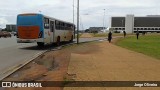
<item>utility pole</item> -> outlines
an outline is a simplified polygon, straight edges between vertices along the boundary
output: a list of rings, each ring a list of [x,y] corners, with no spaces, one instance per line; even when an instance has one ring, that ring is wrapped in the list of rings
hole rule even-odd
[[[74,15],[75,17],[74,12],[74,8],[75,4],[74,6],[74,0],[73,1],[73,25],[74,23]],[[76,31],[75,33],[75,26],[74,29],[74,40],[75,38]]]
[[[105,9],[103,9],[104,11],[103,22],[103,29],[105,29],[105,24],[104,26],[105,22]]]
[[[77,44],[79,44],[79,0],[77,0]]]
[[[74,0],[73,1],[73,25],[74,23]]]

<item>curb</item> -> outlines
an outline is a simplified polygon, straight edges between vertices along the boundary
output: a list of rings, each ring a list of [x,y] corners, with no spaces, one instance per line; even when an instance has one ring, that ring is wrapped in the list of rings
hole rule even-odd
[[[43,51],[36,54],[30,59],[24,62],[22,62],[8,69],[4,72],[0,74],[0,81],[1,81],[5,78],[12,74],[16,71],[23,67],[38,57],[48,51],[46,50],[47,51]]]

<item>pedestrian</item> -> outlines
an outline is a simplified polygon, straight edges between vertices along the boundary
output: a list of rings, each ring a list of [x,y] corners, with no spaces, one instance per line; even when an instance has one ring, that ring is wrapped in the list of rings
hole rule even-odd
[[[108,39],[109,43],[111,43],[112,35],[111,30],[108,34]]]
[[[137,40],[138,40],[139,35],[139,31],[136,32]]]
[[[125,30],[124,32],[123,30],[124,37],[125,39],[126,34]]]

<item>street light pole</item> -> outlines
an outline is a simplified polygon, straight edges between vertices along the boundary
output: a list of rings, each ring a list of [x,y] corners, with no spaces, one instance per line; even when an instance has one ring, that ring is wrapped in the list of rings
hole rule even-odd
[[[79,44],[79,0],[77,0],[77,44]]]
[[[74,23],[74,0],[73,1],[73,25]]]
[[[74,8],[75,4],[74,6],[74,0],[73,1],[73,25],[74,23]],[[75,35],[76,33],[74,28],[74,30],[74,38],[75,40]]]
[[[104,27],[105,21],[105,9],[103,9],[104,11],[103,22],[103,29],[105,29],[105,25]]]

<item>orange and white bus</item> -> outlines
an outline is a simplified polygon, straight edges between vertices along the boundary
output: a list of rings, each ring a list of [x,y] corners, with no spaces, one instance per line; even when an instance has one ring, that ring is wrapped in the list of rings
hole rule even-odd
[[[67,41],[73,41],[74,34],[75,30],[75,25],[72,23],[68,22],[53,18],[46,16],[42,14],[30,13],[26,14],[19,14],[17,17],[17,42],[20,43],[36,43],[39,45],[37,46],[42,46],[46,44],[47,44],[57,43],[59,46],[60,42]]]

